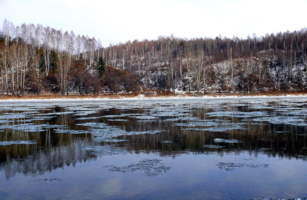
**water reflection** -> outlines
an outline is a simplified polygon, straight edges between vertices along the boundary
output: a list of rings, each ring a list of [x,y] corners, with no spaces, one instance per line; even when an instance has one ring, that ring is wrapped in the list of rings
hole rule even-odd
[[[173,126],[172,122],[165,123],[162,119],[154,122],[144,123],[130,122],[124,127],[131,130],[127,133],[134,131],[141,133],[136,135],[122,135],[113,140],[97,143],[94,137],[92,139],[90,134],[83,134],[83,132],[79,135],[67,133],[58,134],[58,129],[49,129],[45,132],[38,132],[36,133],[24,131],[6,129],[1,135],[1,141],[6,141],[5,145],[0,146],[1,159],[0,164],[0,170],[4,170],[7,178],[14,176],[16,173],[33,174],[42,174],[57,168],[64,168],[65,165],[70,166],[75,166],[77,162],[84,162],[91,159],[95,159],[98,156],[109,155],[127,152],[137,153],[142,152],[148,153],[155,152],[159,152],[160,156],[175,156],[183,153],[194,152],[210,154],[217,154],[221,157],[230,152],[234,152],[238,155],[243,152],[248,151],[250,155],[256,157],[260,152],[269,156],[292,159],[293,158],[306,160],[306,152],[307,154],[305,128],[292,126],[280,125],[257,126],[252,124],[247,126],[249,130],[233,130],[229,133],[211,132],[202,132],[194,130],[180,130],[180,127]],[[168,130],[167,132],[158,132],[154,134],[143,134],[145,129],[157,129],[157,127]],[[72,118],[60,116],[56,121],[65,124],[65,120],[73,121]],[[118,129],[122,128],[122,125],[118,125]],[[69,122],[74,126],[75,122]],[[96,128],[88,132],[93,132]],[[222,138],[232,138],[230,139],[220,139]]]
[[[79,163],[96,162],[101,158],[107,157],[111,162],[113,157],[120,155],[124,156],[143,154],[147,155],[158,154],[159,158],[138,160],[111,165],[103,164],[104,168],[111,174],[132,174],[137,177],[140,173],[152,178],[156,176],[164,175],[176,169],[163,162],[162,158],[174,158],[182,156],[199,155],[216,156],[222,158],[227,157],[231,154],[239,157],[248,153],[251,159],[259,156],[276,157],[280,159],[307,161],[306,134],[306,119],[307,111],[305,98],[296,99],[286,98],[281,101],[277,99],[203,100],[152,101],[80,102],[20,103],[22,104],[6,103],[0,103],[0,171],[4,173],[7,180],[19,174],[38,176],[60,168],[64,169],[70,166],[75,167]],[[245,162],[218,162],[214,163],[215,168],[233,172],[238,168],[267,168],[272,166],[265,162],[256,164]],[[36,181],[55,182],[61,182],[62,178],[43,178]]]
[[[82,142],[77,140],[72,143],[65,145],[51,147],[49,146],[45,147],[40,146],[18,145],[12,145],[11,147],[7,147],[1,148],[2,155],[6,155],[6,157],[0,161],[0,171],[4,170],[7,179],[16,175],[16,173],[22,173],[26,175],[40,175],[58,168],[64,168],[64,166],[75,166],[79,162],[85,162],[96,157],[89,151],[86,151],[81,148],[82,147],[89,142],[83,141]],[[24,152],[22,153],[16,153],[18,152]]]

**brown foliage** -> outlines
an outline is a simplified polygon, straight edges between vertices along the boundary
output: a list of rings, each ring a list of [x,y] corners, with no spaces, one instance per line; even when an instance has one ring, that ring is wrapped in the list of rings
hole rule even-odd
[[[111,90],[115,93],[119,92],[121,89],[125,89],[126,92],[137,91],[139,91],[141,88],[139,80],[133,75],[124,70],[120,70],[114,67],[110,66],[106,66],[106,70],[103,78],[104,82],[103,80],[104,85],[108,86],[110,89]]]

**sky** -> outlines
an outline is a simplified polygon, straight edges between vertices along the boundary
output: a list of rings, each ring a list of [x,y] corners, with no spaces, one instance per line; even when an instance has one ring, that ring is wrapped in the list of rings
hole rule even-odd
[[[197,0],[51,0],[0,0],[0,26],[2,31],[2,24],[5,18],[16,26],[24,23],[28,24],[32,23],[63,30],[64,32],[73,30],[75,34],[86,35],[100,39],[104,47],[114,44],[123,43],[129,41],[149,39],[148,40],[156,39],[160,36],[170,36],[172,33],[175,37],[186,38],[214,38],[220,35],[224,37],[232,38],[236,36],[240,38],[245,38],[249,35],[251,36],[255,33],[257,37],[273,33],[298,30],[307,27],[307,0]]]

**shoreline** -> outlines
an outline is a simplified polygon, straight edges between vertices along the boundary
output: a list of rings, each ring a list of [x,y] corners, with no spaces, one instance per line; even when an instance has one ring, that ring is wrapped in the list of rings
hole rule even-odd
[[[200,96],[192,95],[163,95],[147,96],[143,94],[133,95],[103,95],[97,96],[91,95],[87,95],[77,96],[79,95],[61,96],[46,95],[36,96],[25,96],[21,97],[15,96],[10,96],[0,97],[0,102],[11,102],[34,101],[96,101],[108,101],[113,100],[117,101],[124,100],[170,100],[175,99],[173,100],[180,99],[228,99],[226,98],[232,99],[255,98],[280,98],[307,97],[307,93],[283,93],[281,94],[254,94],[246,95],[238,94],[240,95],[230,94],[220,94],[198,95]]]

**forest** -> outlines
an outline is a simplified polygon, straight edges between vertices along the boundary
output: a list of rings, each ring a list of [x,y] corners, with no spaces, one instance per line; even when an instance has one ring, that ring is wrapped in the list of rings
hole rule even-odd
[[[254,34],[243,39],[238,37],[228,38],[219,35],[215,38],[178,38],[172,35],[168,36],[159,36],[156,40],[128,41],[124,43],[114,44],[104,47],[99,39],[78,35],[73,32],[65,32],[41,25],[27,24],[16,26],[11,22],[5,20],[0,35],[0,95],[16,95],[21,96],[29,94],[60,94],[64,95],[75,94],[117,94],[149,91],[157,91],[182,92],[196,94],[229,93],[237,93],[250,94],[258,92],[267,92],[276,91],[289,92],[294,91],[305,92],[307,85],[306,62],[307,42],[307,28],[298,31],[269,34],[259,37]]]

